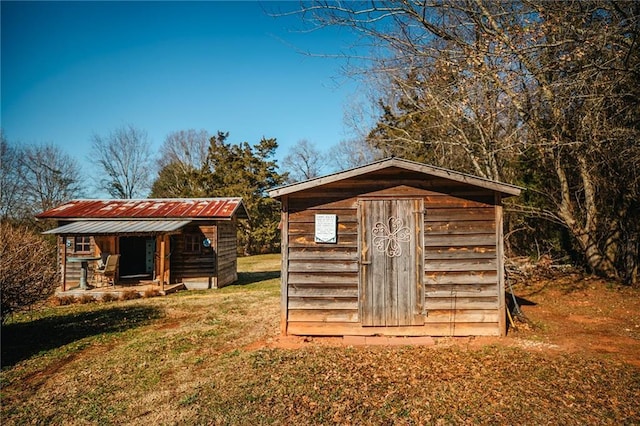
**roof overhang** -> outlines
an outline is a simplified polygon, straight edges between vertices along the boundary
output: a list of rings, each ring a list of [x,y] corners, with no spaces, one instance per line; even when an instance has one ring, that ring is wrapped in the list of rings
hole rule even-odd
[[[185,226],[191,222],[190,220],[84,220],[82,221],[77,221],[43,232],[43,234],[70,235],[80,235],[84,234],[93,235],[134,234],[155,233],[169,233],[174,232]]]
[[[391,167],[395,167],[428,175],[438,177],[479,187],[498,192],[505,196],[519,196],[523,188],[513,185],[499,182],[447,169],[407,160],[399,158],[392,157],[348,170],[301,182],[275,188],[269,191],[269,196],[273,198],[279,198],[283,196],[350,178],[374,172]]]
[[[205,221],[216,220],[250,219],[241,197],[215,197],[213,198],[172,198],[150,199],[80,199],[72,200],[36,215],[36,219],[40,220],[49,219],[69,221],[92,220],[193,220]]]

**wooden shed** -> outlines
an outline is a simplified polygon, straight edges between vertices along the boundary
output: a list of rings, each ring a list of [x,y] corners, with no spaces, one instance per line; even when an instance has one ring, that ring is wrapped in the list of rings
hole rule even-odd
[[[237,280],[237,242],[236,231],[238,219],[249,218],[241,198],[196,198],[192,199],[134,199],[100,200],[90,199],[74,200],[35,216],[40,220],[55,220],[59,226],[44,233],[57,235],[58,257],[61,272],[63,292],[71,284],[79,282],[86,262],[82,263],[71,260],[104,258],[109,254],[120,254],[116,277],[118,281],[128,280],[135,281],[148,280],[162,285],[166,284],[183,283],[187,289],[220,288]],[[90,267],[87,280],[92,280]]]
[[[505,335],[506,323],[503,255],[503,221],[502,198],[519,195],[521,188],[449,170],[397,158],[389,158],[347,171],[273,189],[269,195],[281,201],[282,263],[281,330],[283,334],[344,336],[349,335],[437,336]]]

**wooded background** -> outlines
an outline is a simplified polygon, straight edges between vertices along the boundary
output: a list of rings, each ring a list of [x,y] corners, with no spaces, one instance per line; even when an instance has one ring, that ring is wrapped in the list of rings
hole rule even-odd
[[[640,253],[640,53],[640,3],[619,1],[530,1],[496,2],[476,0],[404,2],[301,2],[300,9],[287,14],[299,14],[308,31],[337,26],[360,34],[360,52],[367,52],[348,73],[362,82],[371,102],[373,125],[357,129],[361,137],[340,142],[330,150],[334,171],[393,155],[526,187],[523,196],[507,201],[505,231],[507,255],[546,256],[586,267],[586,271],[629,284],[637,284]],[[291,149],[280,169],[274,158],[277,140],[266,138],[255,144],[229,142],[229,133],[183,130],[168,135],[156,160],[144,131],[129,124],[106,135],[93,135],[90,139],[96,164],[95,186],[115,197],[163,197],[242,196],[252,219],[242,227],[241,239],[245,254],[278,250],[278,205],[266,196],[266,190],[286,182],[315,177],[323,171],[317,164],[328,164],[326,152],[303,139]],[[53,145],[11,144],[1,136],[0,212],[3,221],[26,223],[38,230],[46,225],[33,223],[33,214],[79,196],[86,196],[89,189],[80,177],[76,160]],[[353,119],[354,128],[370,121]]]

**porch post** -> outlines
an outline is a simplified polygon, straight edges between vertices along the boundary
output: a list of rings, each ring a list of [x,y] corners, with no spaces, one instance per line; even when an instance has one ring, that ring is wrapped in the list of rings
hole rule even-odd
[[[160,283],[162,287],[162,291],[164,291],[164,285],[165,263],[165,254],[166,248],[165,239],[166,235],[162,235],[161,237],[160,244]]]
[[[61,237],[62,241],[62,254],[60,262],[61,262],[61,275],[62,292],[66,291],[66,266],[67,248],[66,239],[67,239],[66,235],[62,235]],[[60,253],[60,251],[57,252]]]

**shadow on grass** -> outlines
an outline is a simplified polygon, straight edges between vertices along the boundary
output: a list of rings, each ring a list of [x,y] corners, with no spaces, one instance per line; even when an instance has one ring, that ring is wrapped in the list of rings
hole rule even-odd
[[[252,284],[280,277],[280,271],[264,271],[260,272],[238,272],[238,280],[232,285],[236,286],[240,286]]]
[[[81,313],[71,313],[66,315],[46,317],[28,322],[3,325],[1,331],[1,364],[2,368],[14,365],[19,362],[43,351],[48,351],[91,336],[123,331],[144,325],[162,316],[162,311],[158,308],[147,306],[103,308]]]

